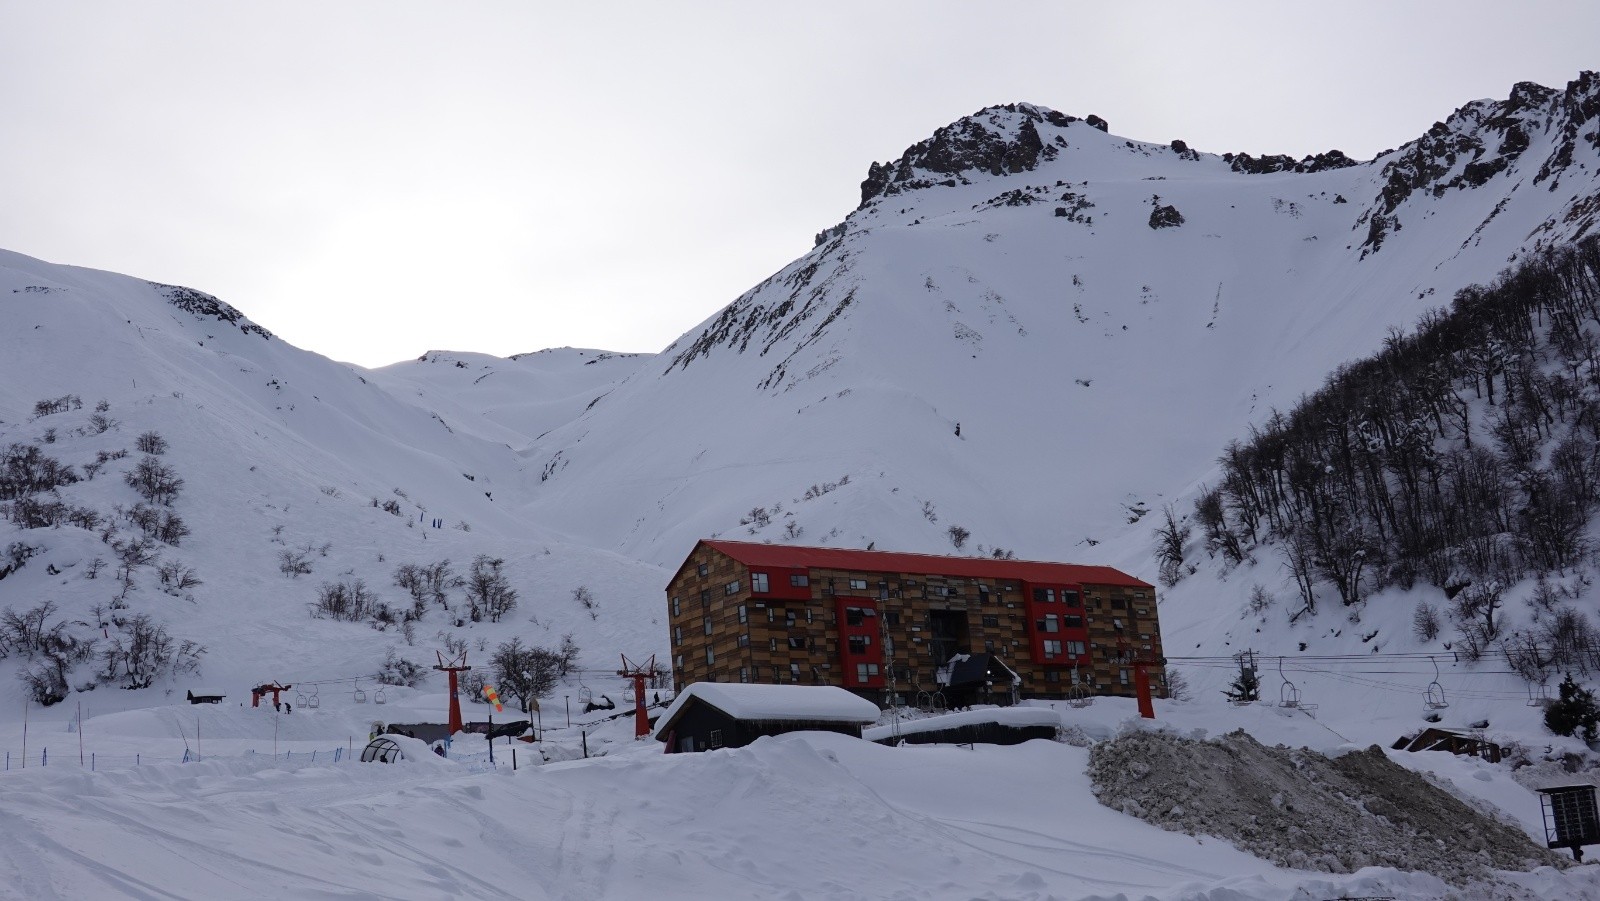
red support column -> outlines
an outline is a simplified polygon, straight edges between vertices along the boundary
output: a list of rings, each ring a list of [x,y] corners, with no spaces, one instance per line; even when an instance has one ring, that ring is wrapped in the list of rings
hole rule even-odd
[[[1146,663],[1136,662],[1134,666],[1135,672],[1135,685],[1139,712],[1142,718],[1155,719],[1150,682]]]
[[[465,664],[465,654],[447,664],[440,653],[435,652],[439,662],[434,669],[448,673],[449,701],[448,708],[448,727],[450,736],[464,730],[463,722],[460,709],[458,691],[458,672],[470,671],[471,667]]]
[[[621,655],[622,666],[617,675],[632,679],[635,693],[636,740],[646,737],[650,731],[645,698],[646,678],[658,675],[654,655],[643,665],[630,664],[625,655]]]

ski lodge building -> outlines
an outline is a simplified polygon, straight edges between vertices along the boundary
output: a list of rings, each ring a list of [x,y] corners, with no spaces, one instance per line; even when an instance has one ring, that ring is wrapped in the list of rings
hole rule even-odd
[[[678,569],[667,588],[673,677],[679,689],[697,682],[835,685],[882,704],[894,693],[903,703],[915,703],[918,692],[944,691],[947,704],[1010,703],[1018,698],[1068,698],[1094,694],[1135,696],[1135,666],[1145,665],[1155,694],[1166,695],[1154,586],[1109,567],[701,539]]]

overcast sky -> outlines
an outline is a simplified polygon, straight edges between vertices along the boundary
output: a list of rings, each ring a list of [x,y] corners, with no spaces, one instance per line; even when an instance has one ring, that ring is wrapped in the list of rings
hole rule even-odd
[[[1562,87],[1583,68],[1600,68],[1600,3],[1515,2],[1174,3],[892,2],[565,3],[372,0],[0,2],[0,247],[57,262],[107,269],[213,292],[295,345],[370,367],[445,348],[503,355],[562,345],[654,352],[813,245],[811,237],[855,208],[866,168],[982,106],[1025,100],[1077,115],[1101,114],[1119,136],[1163,142],[1180,137],[1201,151],[1305,154],[1336,148],[1362,159],[1411,139],[1470,99],[1503,97],[1521,79]]]

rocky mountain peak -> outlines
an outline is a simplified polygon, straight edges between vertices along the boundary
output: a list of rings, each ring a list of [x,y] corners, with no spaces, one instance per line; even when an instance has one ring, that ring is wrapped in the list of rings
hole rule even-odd
[[[1584,71],[1562,91],[1529,82],[1517,83],[1504,101],[1476,101],[1458,108],[1444,122],[1436,122],[1424,135],[1398,149],[1378,155],[1384,161],[1380,194],[1362,222],[1368,227],[1363,253],[1379,251],[1386,235],[1399,227],[1397,210],[1410,198],[1422,191],[1438,197],[1452,190],[1480,187],[1505,171],[1539,166],[1530,183],[1554,192],[1569,169],[1580,140],[1600,150],[1600,128],[1592,125],[1600,115],[1600,75]],[[1532,153],[1528,167],[1521,166],[1523,155]]]
[[[876,198],[937,185],[951,186],[968,182],[965,174],[977,171],[997,176],[1033,170],[1042,159],[1049,160],[1057,154],[1057,144],[1043,140],[1037,127],[1042,124],[1063,128],[1080,119],[1035,104],[1015,103],[985,108],[942,127],[929,138],[910,146],[898,159],[884,163],[873,162],[861,186],[863,206]],[[1103,131],[1107,125],[1095,115],[1087,123]]]

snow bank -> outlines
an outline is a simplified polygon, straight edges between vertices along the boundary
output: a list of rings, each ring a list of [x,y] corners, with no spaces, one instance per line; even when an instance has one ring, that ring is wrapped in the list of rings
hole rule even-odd
[[[1058,727],[1062,724],[1059,714],[1052,709],[1035,707],[1010,707],[1006,708],[990,708],[964,711],[904,721],[897,725],[881,726],[863,730],[862,738],[874,742],[889,738],[898,733],[903,735],[937,731],[965,726],[992,723],[1010,727],[1046,726]]]

